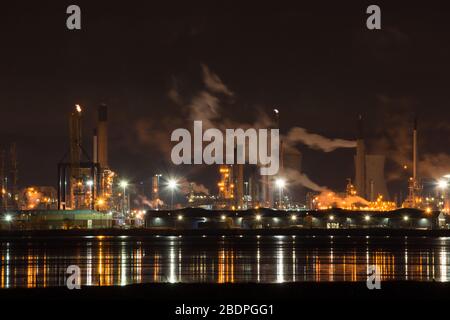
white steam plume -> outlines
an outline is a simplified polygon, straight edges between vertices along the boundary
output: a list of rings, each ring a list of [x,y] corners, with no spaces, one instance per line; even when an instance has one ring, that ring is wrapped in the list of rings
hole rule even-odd
[[[161,208],[164,204],[164,202],[160,199],[151,200],[144,196],[140,195],[138,195],[138,198],[134,201],[135,203],[136,204],[140,206],[145,206],[151,209]]]
[[[283,172],[286,177],[288,177],[289,183],[289,185],[295,186],[296,185],[301,185],[311,190],[319,192],[326,190],[326,187],[320,186],[311,180],[307,175],[302,173],[297,170],[289,168],[285,168]]]
[[[212,72],[210,70],[206,65],[202,64],[203,78],[203,80],[207,88],[212,92],[224,94],[228,96],[232,96],[235,94],[230,90],[228,88],[219,77],[219,76]]]
[[[325,152],[329,152],[333,151],[338,148],[356,148],[356,141],[347,140],[341,139],[330,139],[314,133],[309,133],[306,129],[298,127],[293,127],[289,132],[286,137],[286,143],[294,145],[298,143],[302,143],[313,149],[321,150]]]

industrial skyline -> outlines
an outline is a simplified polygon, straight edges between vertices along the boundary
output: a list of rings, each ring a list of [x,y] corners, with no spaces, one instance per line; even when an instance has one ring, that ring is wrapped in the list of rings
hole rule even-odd
[[[218,173],[216,188],[209,190],[202,185],[174,173],[156,173],[146,182],[132,181],[108,166],[108,108],[104,103],[97,107],[96,123],[91,135],[93,147],[89,151],[83,143],[84,108],[77,103],[68,118],[68,129],[69,143],[65,155],[57,165],[58,175],[55,188],[48,186],[30,185],[19,188],[17,181],[17,157],[13,143],[7,157],[5,152],[1,152],[0,173],[2,185],[1,210],[36,210],[40,209],[75,210],[93,210],[112,213],[119,222],[147,209],[156,210],[188,207],[221,210],[243,210],[263,208],[272,208],[284,210],[323,210],[335,208],[354,210],[387,211],[399,208],[416,208],[429,212],[437,210],[448,212],[449,206],[445,191],[449,186],[450,175],[444,175],[429,188],[423,188],[428,177],[419,177],[418,122],[415,117],[410,135],[412,171],[406,165],[402,168],[406,173],[405,181],[408,185],[408,192],[404,197],[390,196],[386,187],[385,154],[368,154],[366,147],[363,117],[358,115],[356,140],[328,139],[319,135],[303,132],[302,128],[294,128],[281,138],[279,154],[280,169],[276,175],[269,176],[262,173],[260,163],[199,165],[203,169],[212,166]],[[350,148],[354,150],[354,173],[347,181],[345,190],[316,185],[302,170],[302,155],[294,143],[299,141],[307,145],[330,151],[340,148]],[[303,199],[297,191],[296,185],[308,190]],[[279,124],[279,110],[274,108],[275,126]],[[244,160],[251,151],[248,146],[244,150]],[[235,140],[235,149],[244,148]]]

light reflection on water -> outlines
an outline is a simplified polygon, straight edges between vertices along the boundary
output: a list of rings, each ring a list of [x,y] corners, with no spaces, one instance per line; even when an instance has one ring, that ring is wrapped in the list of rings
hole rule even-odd
[[[159,237],[142,238],[124,237],[90,237],[75,239],[18,240],[2,241],[0,248],[0,288],[61,286],[65,285],[66,269],[69,265],[78,265],[82,269],[82,285],[125,285],[135,283],[164,282],[208,282],[212,283],[251,282],[274,283],[308,281],[366,281],[369,265],[377,265],[382,272],[381,280],[448,281],[450,275],[449,262],[450,238],[362,237],[284,236],[204,237]]]

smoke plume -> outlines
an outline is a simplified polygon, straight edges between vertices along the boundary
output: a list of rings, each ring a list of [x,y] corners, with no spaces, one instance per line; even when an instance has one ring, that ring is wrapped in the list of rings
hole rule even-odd
[[[379,136],[374,142],[373,147],[376,153],[386,154],[389,159],[395,163],[395,168],[389,171],[387,176],[389,181],[405,179],[409,176],[412,176],[412,163],[413,149],[412,151],[413,117],[411,111],[417,106],[417,102],[411,99],[405,98],[392,98],[385,96],[379,96],[380,109],[385,109],[385,114],[383,120],[384,126],[380,128]],[[424,133],[427,132],[427,139],[433,139],[433,131],[436,135],[435,138],[440,140],[448,138],[448,133],[444,132],[449,130],[448,123],[435,121],[429,124],[424,118],[419,118],[418,129],[418,171],[419,177],[438,179],[444,175],[450,173],[450,155],[445,153],[433,152],[429,149],[429,145],[424,142]],[[406,165],[407,171],[403,169]]]
[[[313,149],[321,150],[325,152],[329,152],[333,151],[338,148],[356,148],[356,141],[353,141],[341,139],[330,139],[314,133],[309,133],[306,129],[298,127],[293,127],[289,132],[286,137],[286,143],[293,145],[301,143]]]
[[[146,197],[142,195],[138,195],[137,199],[134,200],[135,204],[139,206],[143,206],[147,207],[151,209],[155,209],[160,208],[164,205],[164,203],[161,199],[151,200]]]
[[[212,92],[224,94],[228,96],[232,96],[235,94],[230,90],[228,88],[219,77],[219,76],[210,71],[210,70],[206,65],[202,64],[203,78],[203,80],[207,88]]]
[[[169,157],[173,145],[170,139],[170,135],[173,130],[180,127],[191,128],[193,121],[202,121],[203,129],[216,128],[224,132],[227,128],[241,128],[245,130],[249,128],[272,128],[276,126],[274,117],[267,114],[262,109],[258,109],[253,123],[245,123],[241,121],[236,121],[224,115],[223,105],[227,103],[234,103],[234,93],[224,83],[219,76],[211,71],[206,65],[201,65],[204,88],[189,99],[184,99],[176,84],[168,93],[169,99],[177,104],[184,113],[183,120],[175,120],[173,116],[166,119],[151,120],[143,119],[137,123],[136,129],[139,141],[145,144],[156,146]],[[314,149],[330,152],[338,148],[352,148],[356,147],[356,142],[342,139],[330,139],[314,133],[310,133],[305,129],[296,127],[291,129],[287,135],[282,138],[286,148],[294,148],[300,143]],[[293,185],[301,185],[309,189],[320,192],[326,189],[314,182],[305,174],[292,169],[286,169]],[[192,188],[197,192],[209,194],[209,190],[204,186],[193,183]],[[189,182],[183,180],[182,187],[182,193],[186,195],[189,191]]]
[[[435,179],[439,179],[445,175],[450,174],[450,154],[438,153],[440,154],[425,154],[419,162],[419,166],[420,174],[425,177],[430,177]]]
[[[287,178],[288,176],[288,183],[292,186],[301,185],[311,190],[319,192],[322,191],[326,190],[326,187],[320,186],[311,180],[307,175],[302,173],[297,170],[289,168],[285,168],[283,173]]]

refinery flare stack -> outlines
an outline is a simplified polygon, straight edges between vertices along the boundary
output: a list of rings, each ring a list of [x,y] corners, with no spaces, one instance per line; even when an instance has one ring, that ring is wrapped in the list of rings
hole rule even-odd
[[[76,105],[74,110],[69,117],[69,158],[66,154],[58,164],[58,210],[79,210],[88,209],[101,211],[105,211],[110,209],[112,205],[112,188],[114,177],[114,173],[109,169],[108,162],[108,150],[107,111],[107,106],[102,104],[98,108],[97,128],[94,130],[92,158],[84,147],[82,134],[83,130],[82,120],[83,116],[83,110],[80,105]]]
[[[408,197],[402,206],[410,208],[420,208],[423,206],[422,195],[422,188],[418,174],[418,163],[419,159],[418,146],[418,122],[416,116],[413,121],[412,140],[412,174],[408,182],[408,188],[409,190]]]

